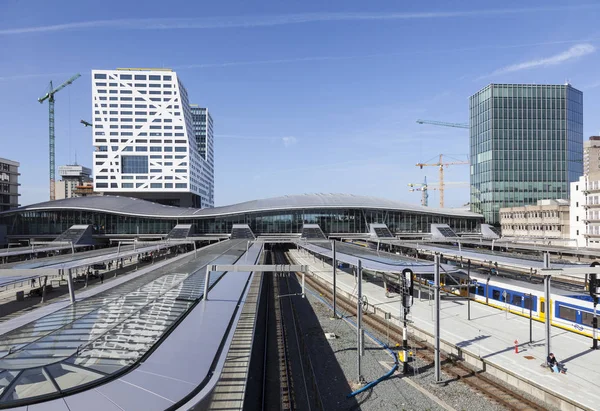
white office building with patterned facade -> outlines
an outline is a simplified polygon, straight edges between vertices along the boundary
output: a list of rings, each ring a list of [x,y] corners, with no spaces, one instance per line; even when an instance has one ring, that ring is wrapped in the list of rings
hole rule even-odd
[[[163,204],[184,207],[213,207],[213,202],[205,188],[207,176],[212,177],[212,171],[206,159],[200,155],[192,121],[192,115],[186,90],[175,72],[169,69],[138,69],[92,70],[92,93],[94,141],[94,190],[105,194],[135,197]]]

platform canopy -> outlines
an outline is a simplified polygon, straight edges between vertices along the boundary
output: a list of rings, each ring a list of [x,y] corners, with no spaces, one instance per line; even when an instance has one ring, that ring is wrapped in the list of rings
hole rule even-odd
[[[368,255],[360,253],[353,253],[336,251],[336,261],[356,266],[361,259],[363,269],[375,272],[402,273],[406,268],[416,274],[434,274],[435,268],[435,263],[426,261],[417,261],[409,258],[395,259],[374,255]],[[309,243],[300,243],[299,246],[309,251],[331,259],[332,257],[332,250]],[[440,272],[452,273],[460,271],[456,267],[445,264],[440,264]]]

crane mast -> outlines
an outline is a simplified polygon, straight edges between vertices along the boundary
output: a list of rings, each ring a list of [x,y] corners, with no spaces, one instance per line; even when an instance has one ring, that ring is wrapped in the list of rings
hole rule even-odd
[[[42,103],[48,99],[49,113],[49,166],[50,188],[50,199],[51,201],[55,200],[55,111],[54,107],[55,103],[55,94],[72,83],[82,75],[76,74],[55,89],[54,90],[52,80],[49,84],[49,91],[43,96],[38,99],[38,103]]]

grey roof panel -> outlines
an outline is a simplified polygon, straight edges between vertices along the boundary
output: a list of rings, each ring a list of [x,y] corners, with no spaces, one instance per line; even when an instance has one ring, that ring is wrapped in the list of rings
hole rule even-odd
[[[158,374],[141,371],[136,369],[122,377],[121,380],[143,388],[164,397],[171,401],[176,402],[183,398],[196,388],[196,384],[192,384],[179,379],[166,377]],[[196,351],[190,355],[199,355]]]
[[[67,404],[70,411],[86,410],[87,411],[123,411],[123,409],[119,407],[102,394],[95,389],[79,392],[78,394],[65,397],[64,400]]]
[[[31,405],[28,406],[27,411],[70,411],[68,407],[63,398],[44,402]]]
[[[105,196],[81,197],[44,202],[18,208],[3,213],[11,213],[30,210],[70,209],[112,212],[119,214],[169,218],[184,217],[215,217],[224,215],[254,212],[297,209],[336,208],[361,208],[384,209],[420,212],[430,214],[471,217],[483,217],[478,214],[463,210],[443,209],[427,207],[380,198],[347,194],[320,194],[311,194],[291,195],[272,198],[255,200],[227,206],[202,209],[172,207],[134,198],[115,196]]]
[[[97,391],[106,396],[119,407],[125,410],[164,411],[175,403],[157,394],[132,384],[124,382],[121,380],[116,380],[96,388]]]

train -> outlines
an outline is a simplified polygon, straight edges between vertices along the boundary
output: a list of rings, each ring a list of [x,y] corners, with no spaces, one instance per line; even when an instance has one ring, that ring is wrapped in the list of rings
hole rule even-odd
[[[545,310],[545,297],[542,284],[530,284],[508,279],[476,277],[472,276],[470,290],[472,299],[478,302],[519,315],[526,317],[531,316],[535,320],[544,322],[547,314]],[[592,320],[594,316],[594,308],[592,296],[586,294],[553,289],[550,298],[550,317],[552,325],[576,333],[592,337]]]

